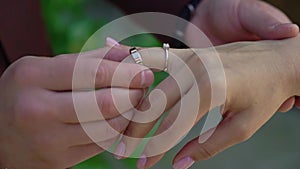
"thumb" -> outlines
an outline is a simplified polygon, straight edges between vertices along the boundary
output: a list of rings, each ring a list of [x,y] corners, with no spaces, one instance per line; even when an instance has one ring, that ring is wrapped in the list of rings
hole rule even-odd
[[[295,24],[293,24],[283,12],[267,3],[262,1],[254,0],[252,1],[241,1],[238,10],[238,14],[242,27],[251,33],[255,34],[257,36],[262,39],[272,40],[289,38],[297,36],[299,32],[299,27]]]
[[[257,121],[250,118],[254,113],[250,110],[245,110],[245,111],[235,115],[226,118],[215,128],[213,128],[204,133],[197,138],[194,139],[185,145],[178,153],[175,157],[173,161],[173,169],[184,169],[188,168],[192,165],[197,161],[200,161],[208,159],[212,157],[218,153],[238,143],[245,141],[251,137],[255,131],[252,127],[256,128],[257,124],[252,124]]]

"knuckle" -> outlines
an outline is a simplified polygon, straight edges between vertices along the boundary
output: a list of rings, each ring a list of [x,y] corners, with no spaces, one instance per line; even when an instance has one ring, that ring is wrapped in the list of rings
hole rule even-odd
[[[102,114],[105,118],[110,118],[111,116],[111,115],[115,114],[116,110],[117,111],[115,107],[114,102],[112,97],[111,92],[105,91],[103,94],[102,92],[100,96],[99,94],[97,99],[100,103],[99,102],[100,110]]]
[[[104,86],[109,84],[110,83],[109,80],[110,79],[109,74],[109,68],[106,63],[102,62],[96,71],[96,85],[99,86]]]
[[[237,141],[242,142],[246,141],[253,135],[250,128],[247,124],[238,124],[234,127],[236,128],[236,133]]]
[[[131,67],[129,67],[125,69],[126,73],[122,73],[122,75],[126,76],[126,80],[127,78],[130,82],[131,81],[136,77],[138,77],[139,73],[140,75],[143,70],[139,65],[134,65]],[[127,65],[122,65],[125,66]]]
[[[213,85],[218,89],[224,89],[226,80],[225,79],[225,75],[223,74],[217,74],[214,79],[214,84]]]
[[[37,123],[39,121],[43,121],[46,113],[48,113],[48,111],[46,107],[38,101],[35,100],[22,95],[21,93],[17,98],[17,99],[14,106],[14,114],[15,112],[14,119],[15,123],[22,129],[35,127],[34,126],[33,123]]]
[[[33,142],[35,145],[37,150],[39,150],[41,152],[47,151],[51,150],[51,151],[55,150],[52,148],[56,148],[52,140],[52,138],[45,136],[38,135],[33,138]]]
[[[198,146],[198,151],[199,155],[197,160],[206,160],[213,157],[216,153],[217,152],[214,152],[206,146]]]
[[[128,120],[121,116],[118,117],[113,119],[108,122],[112,128],[115,128],[113,129],[120,133],[125,130],[129,122]]]
[[[12,65],[10,70],[11,76],[15,82],[23,84],[31,81],[39,71],[38,70],[37,66],[35,66],[31,65],[35,62],[32,61],[36,59],[36,57],[30,56],[26,56],[18,60],[14,63]]]

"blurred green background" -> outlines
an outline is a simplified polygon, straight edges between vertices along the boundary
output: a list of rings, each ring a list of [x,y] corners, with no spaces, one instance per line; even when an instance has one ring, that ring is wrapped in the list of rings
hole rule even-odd
[[[194,165],[193,168],[212,169],[234,169],[238,168],[249,169],[255,168],[262,169],[300,169],[300,114],[298,110],[293,110],[287,114],[277,114],[257,133],[248,141],[231,148],[211,159]],[[121,11],[107,1],[101,0],[42,0],[43,11],[51,43],[55,54],[79,52],[89,37],[103,25],[115,19],[124,15]],[[105,152],[82,163],[74,167],[74,169],[127,169],[135,168],[136,159],[117,160],[109,153]],[[272,2],[287,13],[295,21],[299,23],[300,19],[299,8],[299,1],[293,0],[278,0]],[[183,142],[167,154],[162,161],[157,164],[154,168],[171,168],[171,163],[172,159],[181,146],[189,140],[198,134],[203,121],[196,126]],[[161,44],[154,36],[148,35],[141,35],[129,39],[125,43],[129,45],[148,46],[161,46]],[[156,78],[163,78],[167,75],[157,74]],[[99,39],[99,45],[104,44],[104,39]]]

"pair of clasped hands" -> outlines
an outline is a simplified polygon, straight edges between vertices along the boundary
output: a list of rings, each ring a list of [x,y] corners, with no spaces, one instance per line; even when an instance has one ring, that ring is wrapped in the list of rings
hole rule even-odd
[[[216,128],[210,130],[186,144],[174,158],[173,165],[175,169],[189,168],[195,162],[209,158],[231,146],[247,140],[278,111],[285,112],[289,110],[295,105],[300,107],[300,101],[297,96],[300,96],[300,71],[297,67],[300,63],[297,48],[300,44],[299,29],[279,10],[261,1],[219,0],[203,0],[191,22],[202,30],[215,46],[224,70],[226,84],[224,87],[223,80],[217,73],[209,76],[201,59],[209,59],[213,49],[197,45],[198,39],[194,39],[189,24],[186,30],[186,39],[191,47],[202,47],[197,49],[169,49],[168,72],[176,77],[168,77],[153,90],[164,92],[164,97],[158,92],[146,95],[147,89],[154,81],[153,72],[148,67],[163,70],[165,65],[165,54],[163,48],[141,48],[139,51],[143,59],[144,65],[135,64],[129,55],[129,47],[121,45],[111,38],[106,38],[106,47],[82,53],[81,71],[77,72],[78,82],[74,87],[72,83],[75,64],[79,54],[64,54],[52,58],[44,57],[26,56],[12,64],[4,73],[0,80],[0,146],[0,167],[16,169],[61,169],[71,167],[105,150],[119,140],[114,152],[117,159],[128,158],[164,112],[169,112],[159,126],[154,135],[159,135],[173,127],[170,133],[161,140],[150,139],[137,163],[137,168],[150,168],[164,156],[165,151],[159,151],[162,147],[168,149],[175,145],[188,131],[195,124],[213,107],[222,106],[222,120]],[[211,106],[211,86],[227,92],[224,97]],[[80,99],[80,104],[87,108],[79,115],[74,105],[74,96]],[[102,116],[95,115],[96,110],[89,103],[91,96],[95,97]],[[189,111],[195,111],[189,104],[200,101],[200,106],[196,107],[197,114],[190,116]],[[172,126],[177,119],[182,119],[184,125]],[[94,91],[90,90],[91,86],[86,82],[95,82]],[[190,100],[199,92],[200,100]],[[101,62],[95,70],[93,66],[100,58]],[[111,134],[112,127],[119,134]],[[188,74],[193,75],[194,79],[189,78]],[[236,42],[238,41],[256,41],[254,42]],[[185,103],[182,108],[180,102]],[[188,67],[186,70],[182,63]],[[194,117],[189,119],[184,117]]]

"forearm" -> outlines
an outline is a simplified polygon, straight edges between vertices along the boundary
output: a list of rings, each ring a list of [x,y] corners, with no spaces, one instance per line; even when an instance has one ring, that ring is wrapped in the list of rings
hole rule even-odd
[[[300,65],[300,53],[299,49],[300,41],[300,36],[284,40],[267,41],[247,42],[240,42],[219,46],[215,48],[218,53],[219,54],[224,66],[229,73],[228,68],[229,66],[230,72],[235,72],[242,75],[240,78],[249,78],[254,81],[261,80],[266,80],[273,81],[273,84],[279,86],[276,90],[282,89],[285,94],[292,96],[300,94],[300,71],[298,65]]]

